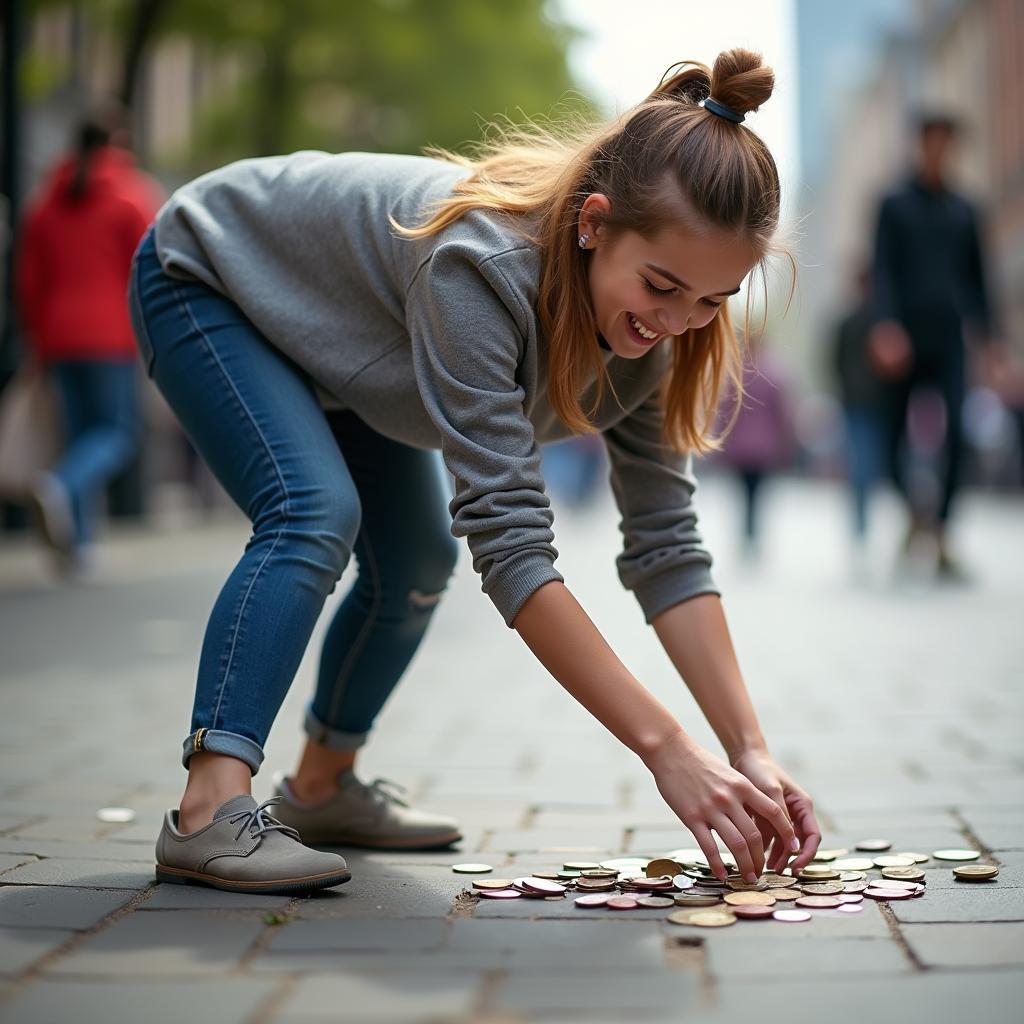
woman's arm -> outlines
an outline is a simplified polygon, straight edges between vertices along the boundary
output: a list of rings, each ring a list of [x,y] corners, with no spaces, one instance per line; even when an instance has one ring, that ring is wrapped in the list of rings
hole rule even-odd
[[[806,865],[816,853],[821,837],[810,796],[789,777],[771,758],[741,674],[720,600],[716,595],[706,594],[676,604],[654,618],[652,624],[667,653],[695,698],[726,752],[730,765],[748,778],[781,807],[795,826],[801,845],[800,853],[791,866],[796,871]],[[767,842],[769,821],[760,821],[759,830]],[[767,859],[777,864],[781,858],[778,847]],[[779,835],[778,846],[790,847],[789,837]]]
[[[760,827],[745,807],[771,824],[788,849],[797,842],[786,812],[746,778],[692,741],[669,713],[624,666],[563,582],[551,581],[534,591],[520,609],[512,624],[538,658],[565,689],[630,749],[637,753],[652,772],[662,796],[693,834],[718,877],[726,873],[710,830],[714,828],[736,858],[738,867],[749,878],[759,876],[765,863]],[[788,856],[776,850],[776,858]]]
[[[751,749],[765,750],[767,746],[742,678],[719,596],[704,594],[672,606],[651,621],[666,652],[693,694],[709,723],[722,744],[731,763],[739,754]]]

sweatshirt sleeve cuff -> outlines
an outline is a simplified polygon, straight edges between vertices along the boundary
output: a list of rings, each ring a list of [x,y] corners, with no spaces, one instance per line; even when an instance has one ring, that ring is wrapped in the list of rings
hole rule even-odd
[[[647,624],[651,624],[654,618],[673,605],[697,596],[710,593],[721,597],[721,592],[713,580],[709,567],[703,564],[697,564],[665,571],[636,584],[633,589],[644,615]]]
[[[553,581],[564,582],[564,578],[549,558],[541,554],[536,554],[525,560],[519,560],[512,566],[498,574],[497,578],[488,591],[489,596],[509,628],[513,628],[513,620],[527,600],[535,591],[545,584]]]

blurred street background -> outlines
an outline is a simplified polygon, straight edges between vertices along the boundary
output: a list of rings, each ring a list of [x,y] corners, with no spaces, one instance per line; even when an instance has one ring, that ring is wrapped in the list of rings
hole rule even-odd
[[[221,1022],[343,1019],[464,1021],[677,1019],[680,1006],[722,1021],[758,1016],[812,1020],[826,999],[836,1020],[858,1020],[885,1005],[903,1020],[1010,1020],[1024,990],[1024,789],[1021,614],[1024,594],[1024,10],[1022,0],[724,0],[713,4],[599,0],[231,0],[7,0],[2,6],[0,456],[0,1021],[59,1021],[69,999],[88,1020],[180,1020],[182,979]],[[698,509],[752,697],[776,756],[817,799],[828,847],[891,832],[902,850],[974,845],[1003,869],[998,890],[962,892],[937,867],[927,899],[896,915],[873,906],[849,927],[795,937],[786,956],[742,926],[688,946],[653,923],[596,922],[592,952],[569,959],[574,938],[559,932],[545,968],[527,953],[538,937],[485,908],[465,918],[450,863],[479,858],[509,870],[554,865],[565,849],[650,855],[693,843],[662,806],[641,767],[559,690],[494,614],[462,552],[457,579],[366,755],[370,768],[409,784],[415,798],[467,825],[462,851],[448,856],[357,856],[346,908],[300,909],[284,898],[248,907],[208,892],[169,896],[152,882],[152,847],[163,811],[177,800],[185,778],[179,762],[203,626],[217,589],[245,542],[246,524],[196,455],[140,367],[131,364],[132,445],[104,448],[107,467],[70,558],[56,558],[36,529],[24,459],[58,459],[74,440],[58,369],[29,381],[41,347],[30,326],[60,295],[24,284],[30,249],[26,218],[62,163],[72,167],[95,121],[131,156],[142,211],[197,175],[238,158],[307,149],[417,152],[428,143],[463,150],[496,118],[612,117],[645,98],[670,65],[739,45],[760,51],[778,75],[772,100],[746,123],[766,139],[783,175],[784,219],[778,240],[797,264],[775,257],[766,288],[736,297],[734,324],[749,300],[764,337],[750,347],[745,410],[723,451],[698,463]],[[622,658],[703,744],[717,744],[613,573],[619,538],[601,444],[590,437],[544,451],[561,572]],[[911,186],[968,202],[977,219],[977,267],[950,279],[967,312],[938,371],[908,376],[877,326],[881,290],[899,285],[908,260],[887,243],[882,201]],[[286,767],[299,747],[298,719],[313,673],[306,659],[269,741],[267,769]],[[101,825],[95,810],[117,804],[137,811],[132,825]],[[3,431],[17,418],[39,432],[12,448]],[[286,936],[262,918],[267,910],[303,917]],[[498,649],[504,670],[480,679],[473,668]]]

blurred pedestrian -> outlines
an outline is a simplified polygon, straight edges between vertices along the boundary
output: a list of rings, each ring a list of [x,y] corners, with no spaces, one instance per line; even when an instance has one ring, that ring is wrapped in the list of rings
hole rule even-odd
[[[795,434],[791,390],[787,374],[781,362],[762,338],[752,336],[745,349],[742,392],[738,410],[736,389],[728,389],[723,404],[719,425],[723,428],[732,420],[721,451],[720,462],[731,469],[740,485],[743,499],[742,534],[742,552],[750,560],[760,554],[762,497],[765,481],[789,463],[795,450]]]
[[[39,477],[31,494],[42,534],[57,556],[58,567],[65,572],[81,572],[90,566],[96,502],[109,482],[132,462],[139,442],[137,353],[125,301],[132,254],[161,201],[157,184],[138,169],[128,148],[124,114],[110,106],[84,121],[78,129],[74,151],[55,165],[27,209],[20,234],[17,269],[18,302],[30,357],[41,361],[53,375],[61,398],[66,446],[58,463]]]
[[[869,340],[870,361],[885,382],[887,470],[906,502],[910,520],[905,546],[908,551],[921,533],[934,537],[939,577],[962,578],[966,575],[949,551],[948,526],[961,479],[963,456],[962,408],[965,395],[967,366],[964,327],[969,325],[978,341],[987,342],[992,338],[993,322],[977,213],[973,204],[949,185],[949,164],[958,133],[957,121],[944,113],[927,113],[918,121],[916,164],[909,178],[881,202],[876,228],[872,302],[876,321]],[[925,385],[938,389],[945,407],[945,433],[941,455],[941,486],[937,507],[923,507],[909,485],[905,465],[908,405],[913,391]]]
[[[241,161],[185,185],[166,205],[136,254],[130,302],[147,369],[218,478],[253,522],[253,535],[212,610],[201,657],[191,730],[181,752],[189,777],[179,808],[168,810],[157,843],[157,878],[249,892],[312,889],[344,883],[350,875],[342,857],[307,849],[302,842],[411,849],[446,845],[462,836],[456,820],[410,807],[385,779],[366,784],[354,772],[357,752],[423,638],[457,561],[455,537],[467,537],[483,590],[557,681],[646,763],[667,803],[692,832],[719,878],[726,873],[711,830],[717,831],[747,877],[784,864],[802,841],[795,867],[811,861],[821,837],[809,797],[772,758],[751,706],[697,527],[689,449],[707,450],[706,419],[724,379],[737,374],[737,350],[724,301],[765,255],[779,216],[779,174],[763,141],[739,123],[771,95],[774,76],[755,53],[737,49],[718,56],[714,70],[689,62],[672,68],[648,99],[614,123],[553,135],[540,128],[509,129],[472,159],[432,148],[426,156],[311,152]],[[551,511],[540,470],[540,444],[597,431],[606,444],[625,543],[617,568],[726,747],[729,764],[697,745],[619,660],[555,570]],[[250,792],[267,737],[324,604],[354,552],[360,572],[325,633],[316,690],[305,714],[306,745],[295,775],[276,774],[274,797],[257,805]],[[455,483],[451,497],[436,449]]]
[[[847,462],[847,470],[852,506],[852,534],[858,554],[864,548],[868,530],[868,509],[871,490],[881,473],[885,440],[886,419],[883,410],[884,387],[869,358],[868,343],[874,317],[871,299],[871,271],[865,267],[856,275],[855,303],[841,319],[835,328],[831,356],[845,419]]]

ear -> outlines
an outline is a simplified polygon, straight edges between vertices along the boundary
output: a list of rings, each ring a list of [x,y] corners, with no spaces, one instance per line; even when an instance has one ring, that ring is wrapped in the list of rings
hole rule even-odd
[[[611,212],[611,204],[606,195],[599,193],[591,193],[582,204],[578,221],[578,236],[585,234],[589,236],[588,248],[595,247],[598,242],[604,219]]]

